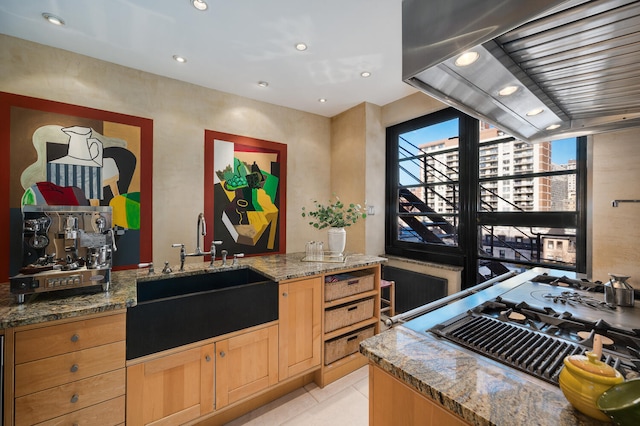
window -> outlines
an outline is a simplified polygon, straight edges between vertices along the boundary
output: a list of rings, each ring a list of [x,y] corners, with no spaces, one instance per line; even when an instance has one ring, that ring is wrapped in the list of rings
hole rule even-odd
[[[454,109],[450,108],[387,129],[387,204],[391,206],[386,223],[386,253],[417,259],[464,266],[463,286],[468,287],[493,276],[479,273],[489,264],[502,263],[502,268],[540,265],[581,272],[586,270],[585,215],[581,209],[585,204],[586,137],[554,141],[527,143],[509,136]],[[560,252],[546,253],[555,245],[551,239],[567,241],[567,253]]]

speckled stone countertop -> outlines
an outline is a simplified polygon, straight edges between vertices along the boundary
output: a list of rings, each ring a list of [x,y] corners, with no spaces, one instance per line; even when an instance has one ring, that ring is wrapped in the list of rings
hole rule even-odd
[[[222,270],[245,268],[249,267],[275,281],[280,281],[343,270],[370,266],[382,263],[387,260],[381,257],[357,254],[348,254],[344,262],[337,263],[313,262],[302,261],[304,253],[285,254],[244,258],[240,259],[237,266],[221,268],[220,261],[215,261],[215,268],[209,268],[209,263],[187,263],[183,272],[161,273],[162,267],[155,267],[156,273],[149,275],[147,269],[119,271],[113,272],[108,292],[86,292],[82,294],[74,290],[65,290],[56,292],[42,293],[25,297],[25,304],[17,304],[14,296],[10,294],[8,283],[0,284],[0,329],[15,327],[49,321],[123,309],[137,305],[136,280],[148,280],[165,279],[169,277],[210,273]]]
[[[375,364],[423,395],[474,425],[494,425],[503,426],[524,425],[551,426],[586,425],[604,425],[574,410],[557,387],[507,367],[429,334],[421,334],[400,325],[362,342],[359,350]]]

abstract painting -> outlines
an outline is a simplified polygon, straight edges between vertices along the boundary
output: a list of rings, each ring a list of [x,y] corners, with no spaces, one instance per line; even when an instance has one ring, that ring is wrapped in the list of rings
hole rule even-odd
[[[114,269],[125,269],[151,259],[151,180],[153,121],[149,119],[23,96],[0,92],[0,113],[7,124],[0,132],[0,146],[3,196],[0,200],[0,226],[11,231],[0,236],[0,273],[4,278],[15,274],[20,265],[22,219],[21,210],[22,205],[46,203],[46,192],[53,188],[72,188],[75,195],[88,205],[99,206],[111,206],[119,250],[113,254]]]
[[[284,144],[235,135],[205,130],[205,217],[213,223],[213,232],[205,237],[205,248],[213,240],[223,241],[220,249],[227,250],[230,255],[241,253],[248,256],[253,255],[286,253],[286,172],[287,146]]]

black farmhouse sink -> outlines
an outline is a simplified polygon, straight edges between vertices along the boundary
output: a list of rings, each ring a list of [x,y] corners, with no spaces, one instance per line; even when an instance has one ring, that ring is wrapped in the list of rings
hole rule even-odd
[[[126,358],[131,359],[273,321],[278,319],[278,284],[256,272],[247,268],[221,271],[189,276],[182,276],[150,281],[141,281],[137,282],[138,304],[127,310],[127,339]]]

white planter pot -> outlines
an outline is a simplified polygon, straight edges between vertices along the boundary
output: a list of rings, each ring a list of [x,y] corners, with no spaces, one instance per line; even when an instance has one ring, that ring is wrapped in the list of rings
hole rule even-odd
[[[331,254],[336,255],[342,254],[344,252],[346,244],[346,232],[345,228],[337,228],[333,227],[328,229],[328,250]]]

